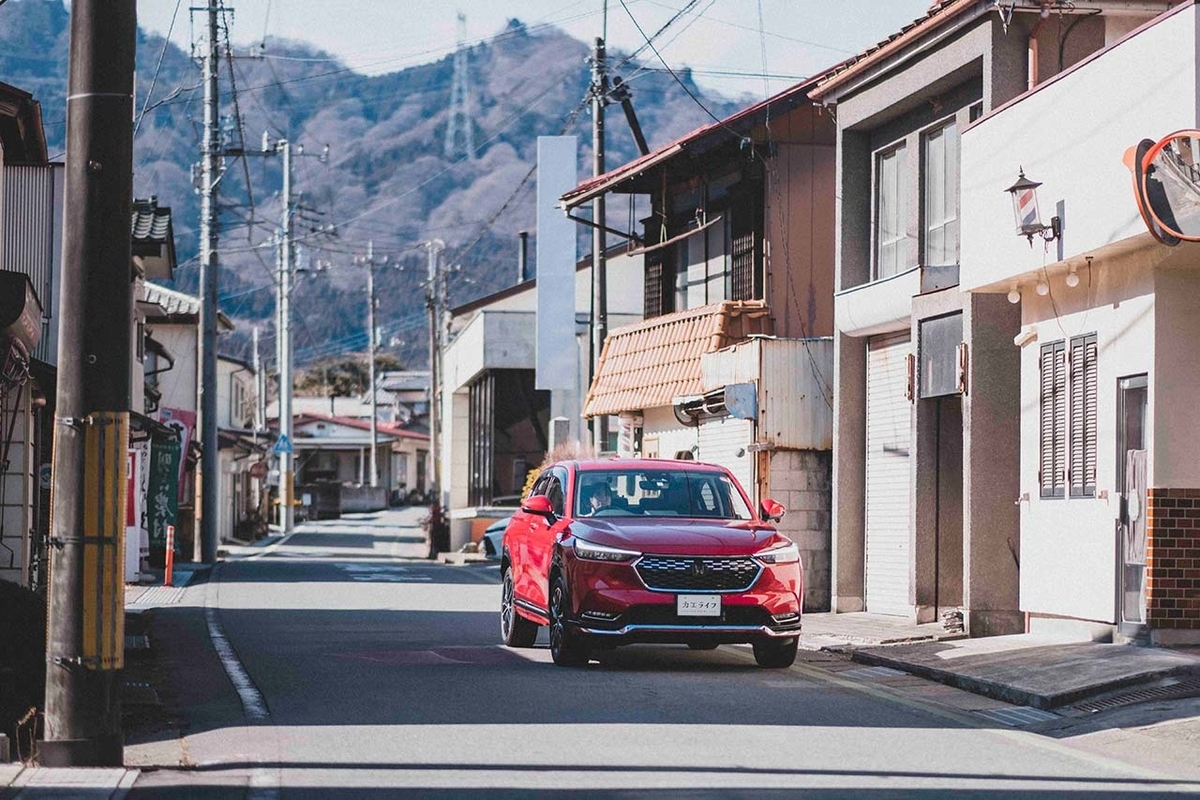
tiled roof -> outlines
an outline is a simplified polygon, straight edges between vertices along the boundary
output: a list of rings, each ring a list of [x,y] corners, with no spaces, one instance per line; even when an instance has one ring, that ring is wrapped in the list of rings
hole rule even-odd
[[[670,405],[676,397],[702,394],[700,358],[703,353],[715,351],[756,334],[771,334],[771,324],[768,310],[764,301],[726,301],[657,317],[613,331],[606,340],[595,378],[589,390],[583,414],[589,417]]]
[[[167,315],[198,315],[201,310],[201,299],[151,282],[145,282],[145,301],[161,306]]]
[[[163,315],[167,317],[181,317],[194,316],[198,317],[201,311],[201,299],[149,281],[144,281],[144,301],[159,306],[163,311]],[[231,320],[222,312],[218,311],[218,326],[228,330],[233,330],[234,326]]]
[[[360,430],[370,431],[370,421],[362,419],[307,412],[297,415],[295,422],[314,421],[324,421]],[[377,422],[376,429],[379,434],[399,438],[422,440],[430,440],[430,434],[405,428],[396,424],[381,422]]]
[[[163,208],[149,202],[141,201],[134,204],[132,212],[132,239],[137,240],[148,240],[156,242],[165,242],[170,234],[172,217],[170,208]]]

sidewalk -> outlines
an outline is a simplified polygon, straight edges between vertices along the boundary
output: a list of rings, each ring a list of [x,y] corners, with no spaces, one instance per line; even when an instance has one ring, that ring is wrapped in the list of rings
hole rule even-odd
[[[1006,702],[1041,709],[1053,709],[1074,704],[1087,705],[1084,710],[1098,710],[1145,700],[1200,696],[1200,649],[1180,650],[1094,642],[1071,637],[1028,634],[969,639],[959,634],[947,634],[939,623],[916,625],[903,619],[863,613],[839,614],[805,614],[801,648],[846,651],[855,662],[895,669]]]

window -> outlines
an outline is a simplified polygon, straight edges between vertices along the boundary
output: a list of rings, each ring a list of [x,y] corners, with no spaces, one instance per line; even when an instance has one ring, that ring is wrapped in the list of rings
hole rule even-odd
[[[878,156],[876,174],[877,194],[876,217],[876,279],[886,278],[897,274],[903,270],[906,264],[904,255],[906,206],[903,184],[906,171],[906,152],[903,145]]]
[[[1097,420],[1097,343],[1095,334],[1071,338],[1070,345],[1071,412],[1070,458],[1069,473],[1070,494],[1074,497],[1090,497],[1095,495],[1096,486]]]
[[[1042,345],[1040,352],[1040,429],[1039,474],[1040,494],[1042,498],[1064,496],[1065,478],[1066,409],[1067,395],[1065,348],[1063,341]]]
[[[959,168],[958,149],[958,136],[955,122],[951,122],[923,136],[924,154],[923,188],[924,192],[924,243],[923,266],[945,266],[958,264],[958,224],[957,213]]]
[[[1041,497],[1065,497],[1069,488],[1070,497],[1094,497],[1096,489],[1097,419],[1097,339],[1095,333],[1043,345],[1040,352],[1040,421],[1039,480]]]

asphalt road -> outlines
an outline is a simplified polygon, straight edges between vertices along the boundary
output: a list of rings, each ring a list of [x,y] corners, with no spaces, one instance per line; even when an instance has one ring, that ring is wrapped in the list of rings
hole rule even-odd
[[[1168,764],[1118,759],[1119,744],[1096,747],[1001,724],[921,681],[888,682],[835,654],[804,652],[791,670],[760,670],[748,648],[726,646],[710,652],[649,645],[619,650],[581,670],[554,667],[543,639],[533,650],[500,647],[498,631],[499,576],[495,565],[446,566],[424,561],[418,508],[312,525],[279,544],[230,557],[178,604],[156,609],[151,630],[161,667],[160,693],[180,724],[126,746],[127,762],[143,767],[131,797],[549,797],[569,794],[616,797],[897,797],[1156,797],[1199,790],[1197,764]]]

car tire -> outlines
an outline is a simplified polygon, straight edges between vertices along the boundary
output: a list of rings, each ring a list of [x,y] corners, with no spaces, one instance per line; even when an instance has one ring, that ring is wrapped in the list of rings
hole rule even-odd
[[[798,637],[779,641],[753,642],[753,651],[756,662],[761,668],[786,668],[791,666],[796,658],[798,647]]]
[[[502,640],[506,646],[518,648],[528,648],[533,646],[536,640],[538,629],[538,625],[520,615],[516,609],[514,599],[514,582],[511,566],[506,566],[503,577],[501,607],[500,612],[500,624]]]
[[[569,611],[569,595],[565,579],[560,575],[555,576],[551,586],[549,609],[550,615],[550,648],[553,661],[556,665],[574,667],[587,665],[589,659],[589,649],[576,632],[572,631],[567,622]]]

